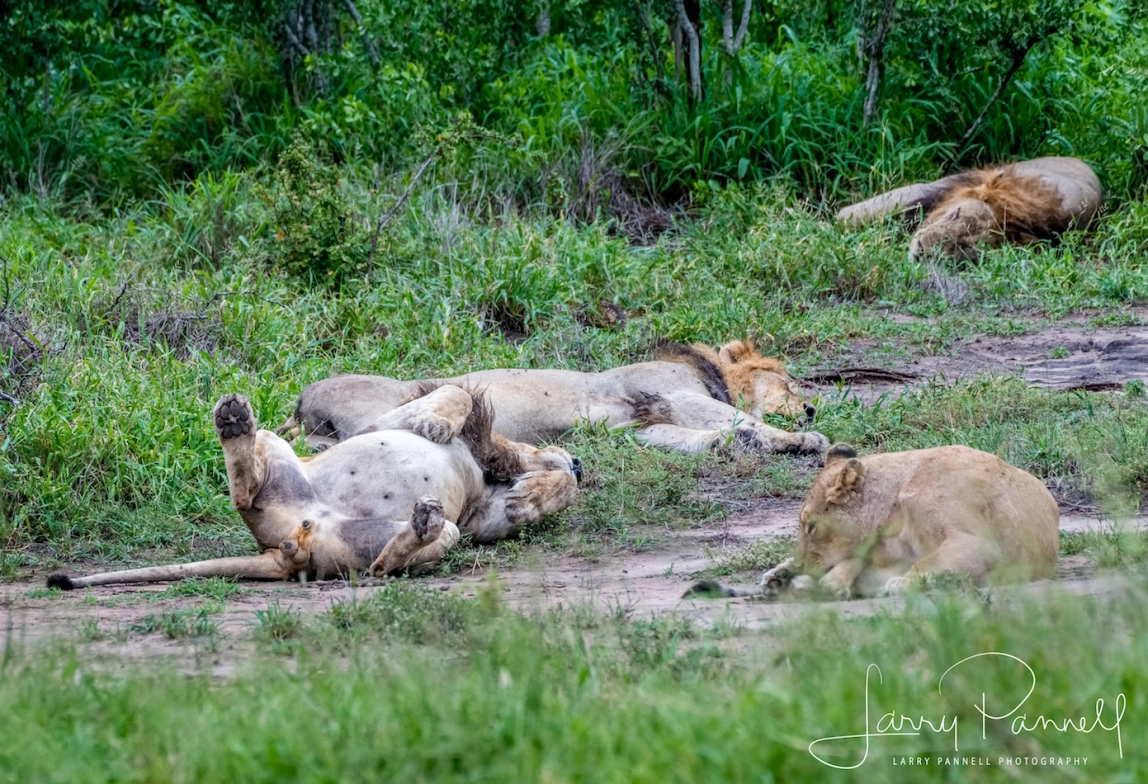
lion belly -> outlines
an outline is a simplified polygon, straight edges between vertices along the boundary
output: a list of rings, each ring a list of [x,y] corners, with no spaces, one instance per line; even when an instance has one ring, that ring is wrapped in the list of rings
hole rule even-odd
[[[441,501],[446,519],[457,520],[465,507],[481,495],[483,484],[481,470],[465,446],[456,440],[446,444],[437,444],[407,431],[380,431],[357,436],[341,443],[338,448],[321,453],[304,464],[304,471],[319,503],[351,519],[373,518],[399,520],[408,519],[415,503],[420,497],[431,496]]]
[[[447,520],[457,521],[471,505],[485,501],[486,491],[482,471],[465,445],[456,440],[446,444],[436,444],[407,431],[379,431],[348,439],[337,447],[304,461],[287,452],[270,460],[266,481],[249,509],[241,513],[263,549],[276,547],[305,519],[315,520],[327,541],[340,538],[332,535],[337,527],[344,541],[361,543],[364,553],[346,553],[347,563],[357,563],[360,557],[389,540],[410,517],[416,501],[428,495],[441,502]]]

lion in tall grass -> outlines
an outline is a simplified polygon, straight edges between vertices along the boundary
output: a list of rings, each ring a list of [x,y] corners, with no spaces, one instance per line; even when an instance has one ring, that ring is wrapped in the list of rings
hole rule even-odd
[[[993,247],[1006,243],[1027,244],[1044,240],[1056,240],[1068,230],[1088,228],[1101,207],[1103,192],[1097,176],[1087,164],[1075,158],[1047,157],[1012,164],[962,172],[933,182],[902,187],[842,209],[837,216],[839,221],[856,225],[866,224],[888,215],[924,216],[911,241],[909,255],[916,260],[936,251],[955,258],[974,259],[977,245]]]
[[[780,360],[762,356],[749,340],[729,342],[716,351],[708,346],[664,346],[658,360],[595,372],[548,369],[500,369],[480,371],[445,379],[404,381],[382,376],[342,375],[311,384],[301,392],[294,415],[277,430],[282,435],[303,436],[315,448],[373,430],[383,418],[427,384],[451,384],[481,391],[494,410],[494,433],[513,441],[536,444],[557,438],[583,421],[612,428],[632,426],[638,441],[667,450],[693,453],[732,443],[754,452],[823,453],[829,444],[825,436],[814,432],[789,432],[763,422],[766,413],[812,418],[816,411],[802,396]]]

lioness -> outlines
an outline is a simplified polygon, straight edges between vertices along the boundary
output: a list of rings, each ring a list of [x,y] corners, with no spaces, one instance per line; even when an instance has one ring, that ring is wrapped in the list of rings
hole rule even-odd
[[[1051,494],[1038,479],[991,454],[958,445],[858,457],[852,447],[840,443],[832,447],[801,508],[796,556],[762,575],[761,588],[767,594],[793,580],[795,587],[810,587],[814,579],[837,596],[895,594],[937,575],[964,575],[976,582],[1026,581],[1054,575],[1058,546],[1058,507]]]
[[[820,432],[790,433],[763,423],[762,416],[768,413],[814,417],[814,408],[804,401],[781,361],[760,355],[749,340],[729,342],[716,351],[702,345],[665,347],[660,360],[629,365],[601,372],[509,369],[487,370],[435,381],[481,390],[494,409],[494,431],[514,441],[536,444],[562,435],[581,421],[604,424],[609,428],[636,426],[635,435],[641,442],[665,449],[691,453],[709,449],[732,440],[751,451],[823,453],[829,442]],[[427,382],[398,380],[382,376],[344,375],[311,384],[301,392],[294,415],[277,430],[280,434],[297,436],[302,428],[308,442],[317,447],[376,429],[380,421]]]
[[[348,440],[313,457],[297,457],[289,444],[268,430],[258,430],[254,411],[243,395],[224,395],[214,409],[215,427],[223,449],[232,501],[263,552],[256,556],[213,559],[196,563],[112,572],[76,579],[54,574],[47,584],[65,589],[106,584],[168,581],[193,576],[219,576],[255,579],[285,579],[300,573],[320,580],[368,568],[374,577],[424,569],[437,562],[464,532],[477,542],[487,542],[514,534],[523,524],[566,507],[575,499],[581,463],[558,447],[537,448],[492,437],[490,409],[480,397],[454,386],[442,386],[380,417],[377,430]]]
[[[958,173],[933,182],[902,187],[842,209],[837,216],[839,221],[856,224],[868,223],[890,214],[905,214],[912,220],[923,211],[924,217],[910,244],[909,257],[916,259],[936,250],[953,257],[975,259],[977,243],[996,247],[1005,242],[1023,244],[1057,238],[1069,229],[1086,229],[1100,209],[1104,194],[1097,176],[1087,164],[1075,158],[1047,157],[1007,165]]]

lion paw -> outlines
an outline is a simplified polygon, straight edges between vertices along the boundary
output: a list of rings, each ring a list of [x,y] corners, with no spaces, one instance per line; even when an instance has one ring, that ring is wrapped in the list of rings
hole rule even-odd
[[[539,471],[525,474],[519,477],[507,493],[505,503],[505,511],[507,518],[515,523],[533,522],[539,519],[545,514],[560,511],[574,502],[577,494],[577,481],[571,471]]]
[[[819,432],[806,432],[801,434],[802,442],[799,451],[802,453],[824,455],[830,446],[829,439],[824,435]]]
[[[852,596],[852,588],[851,583],[846,583],[839,577],[832,572],[830,572],[820,579],[820,586],[838,599],[843,600],[849,600]]]
[[[416,502],[412,516],[411,525],[414,532],[420,541],[432,541],[437,539],[443,530],[445,523],[443,507],[437,499],[430,497],[423,497]]]
[[[788,560],[765,572],[758,583],[764,595],[773,595],[789,587],[797,575],[792,567],[792,562]]]
[[[455,437],[461,429],[462,422],[457,422],[432,412],[428,411],[410,421],[410,427],[411,431],[423,438],[438,444],[445,444]]]
[[[256,420],[254,412],[247,398],[240,394],[230,394],[222,396],[215,407],[213,414],[215,428],[218,436],[222,441],[247,435],[254,432],[256,428]]]
[[[911,578],[906,575],[889,578],[884,587],[883,594],[887,596],[896,596],[907,592],[912,584]]]

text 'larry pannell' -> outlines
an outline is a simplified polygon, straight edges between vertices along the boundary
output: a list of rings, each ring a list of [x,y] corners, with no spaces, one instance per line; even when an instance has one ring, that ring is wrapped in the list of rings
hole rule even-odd
[[[870,696],[875,674],[878,685],[884,681],[879,665],[870,664],[866,671],[864,728],[860,733],[826,737],[813,740],[808,747],[809,753],[820,762],[830,767],[846,770],[859,768],[869,758],[871,738],[920,736],[927,730],[932,733],[951,735],[954,756],[898,757],[898,765],[900,760],[949,760],[945,764],[989,765],[987,757],[956,756],[960,749],[960,736],[957,716],[944,714],[932,718],[921,715],[915,717],[894,711],[885,712],[873,725],[870,714]],[[958,668],[987,657],[1002,657],[1021,666],[1029,687],[1024,697],[1014,704],[999,705],[993,694],[982,692],[979,700],[970,706],[980,715],[980,734],[982,740],[988,740],[990,723],[1005,722],[1013,735],[1038,731],[1072,732],[1088,734],[1098,731],[1115,733],[1115,746],[1122,760],[1123,754],[1121,723],[1126,707],[1126,697],[1122,692],[1114,699],[1114,708],[1107,710],[1104,698],[1096,698],[1094,717],[1049,717],[1043,714],[1033,715],[1023,709],[1036,688],[1037,678],[1031,667],[1021,659],[1010,654],[998,652],[986,652],[967,657],[952,665],[938,680],[938,694],[943,695],[945,677]],[[1032,757],[1003,756],[999,758],[999,765],[1049,765],[1071,764],[1049,760],[1080,760],[1087,765],[1087,757],[1060,757],[1048,755]],[[823,756],[831,753],[838,758],[847,758],[860,752],[860,759],[852,764],[837,764]],[[842,750],[842,744],[856,751]]]

